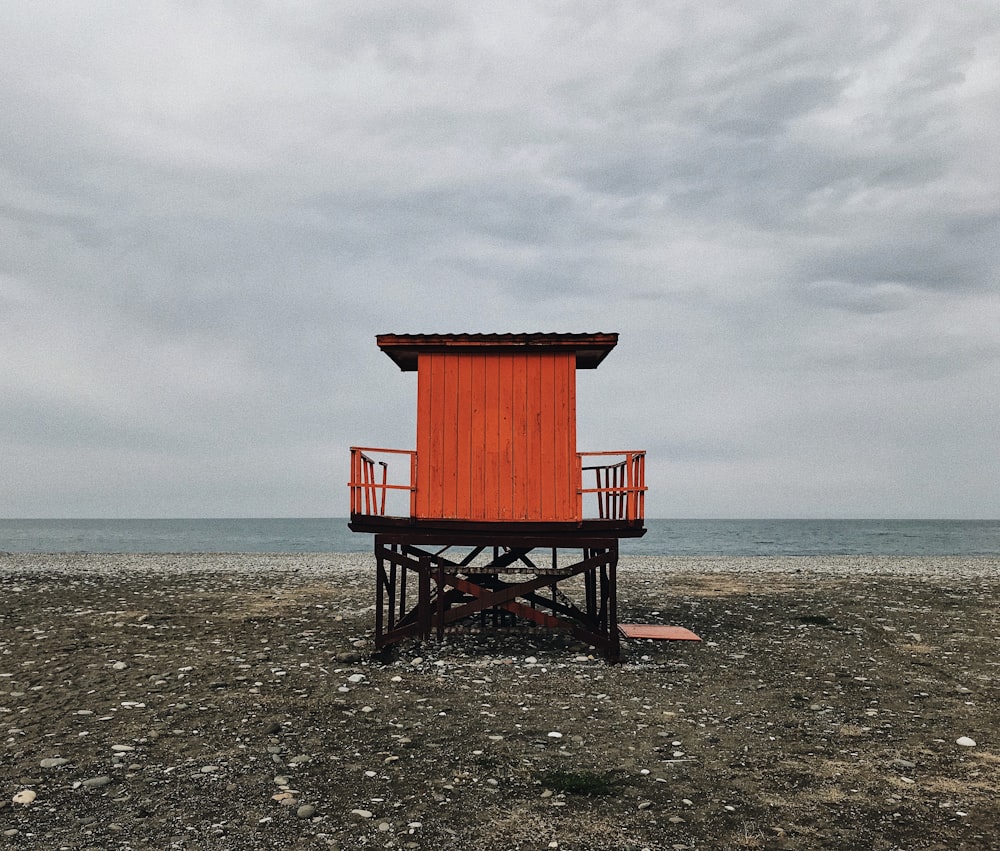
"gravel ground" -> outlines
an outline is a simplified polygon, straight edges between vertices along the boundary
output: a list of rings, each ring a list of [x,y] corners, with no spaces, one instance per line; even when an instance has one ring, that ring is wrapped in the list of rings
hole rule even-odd
[[[532,629],[461,632],[441,643],[407,644],[385,665],[371,660],[373,561],[370,555],[14,555],[0,555],[0,838],[12,849],[522,848],[527,849],[983,849],[1000,847],[999,559],[989,558],[626,558],[619,572],[620,620],[682,625],[699,633],[702,643],[626,641],[624,664],[609,666],[566,635]]]

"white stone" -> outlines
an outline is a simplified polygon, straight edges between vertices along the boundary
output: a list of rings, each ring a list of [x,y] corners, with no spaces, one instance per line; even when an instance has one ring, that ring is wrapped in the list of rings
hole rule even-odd
[[[16,804],[20,804],[26,806],[31,804],[36,798],[36,794],[33,790],[22,790],[14,794],[11,801]]]
[[[562,732],[552,731],[547,734],[549,738],[557,739],[561,739],[563,736]]]
[[[976,741],[966,736],[962,736],[956,740],[956,744],[963,747],[976,747]]]
[[[362,809],[351,809],[351,814],[365,819],[369,819],[373,817],[373,813],[370,811]]]

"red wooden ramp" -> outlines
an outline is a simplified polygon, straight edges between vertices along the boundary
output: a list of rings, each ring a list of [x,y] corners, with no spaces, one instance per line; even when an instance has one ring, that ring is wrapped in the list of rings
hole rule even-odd
[[[691,641],[701,641],[700,637],[686,628],[666,625],[644,624],[619,624],[619,630],[624,637],[638,639],[672,640]]]

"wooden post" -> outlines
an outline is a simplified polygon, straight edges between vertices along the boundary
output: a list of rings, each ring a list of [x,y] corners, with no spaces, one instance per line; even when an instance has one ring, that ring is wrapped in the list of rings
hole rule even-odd
[[[437,641],[442,641],[444,637],[446,592],[445,587],[444,569],[443,564],[439,561],[436,573],[437,595],[437,616],[436,620],[437,632]]]
[[[385,575],[384,562],[380,545],[377,542],[375,546],[376,562],[376,595],[375,618],[375,642],[377,648],[381,647],[384,630],[383,610],[384,588],[386,579]]]
[[[418,581],[419,585],[418,596],[418,620],[420,637],[424,640],[428,639],[430,635],[432,617],[430,609],[430,562],[429,557],[425,555],[420,558],[418,566]]]

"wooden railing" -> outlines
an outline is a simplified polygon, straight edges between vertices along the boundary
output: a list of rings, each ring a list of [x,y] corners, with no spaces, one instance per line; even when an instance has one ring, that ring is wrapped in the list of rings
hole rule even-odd
[[[644,517],[644,499],[646,490],[644,474],[645,451],[620,451],[616,452],[579,452],[581,474],[580,503],[580,518],[587,519],[584,514],[584,495],[596,494],[598,519],[607,520],[642,521]],[[584,458],[615,457],[619,460],[605,464],[585,465]],[[593,474],[595,486],[591,488],[582,486],[589,472]]]
[[[580,476],[578,489],[579,501],[578,519],[583,520],[602,520],[640,522],[644,519],[644,499],[646,490],[644,471],[645,451],[616,451],[612,452],[578,452]],[[403,491],[409,493],[408,507],[400,504],[398,498],[389,515],[399,517],[416,517],[417,453],[412,450],[360,447],[351,447],[350,502],[351,515],[387,516],[387,496]],[[408,464],[395,466],[395,475],[390,475],[389,462],[384,456],[409,456]],[[609,463],[587,464],[585,459],[609,459]],[[596,500],[596,514],[587,510]],[[594,487],[585,487],[588,477],[594,482]]]
[[[409,517],[414,515],[416,485],[416,451],[368,447],[351,447],[351,473],[348,485],[350,492],[350,508],[352,516],[361,515],[386,516],[386,497],[388,491],[408,491],[410,495],[409,500]],[[400,455],[409,456],[409,462],[405,471],[406,483],[394,478],[390,481],[388,461],[378,457],[382,455]]]

